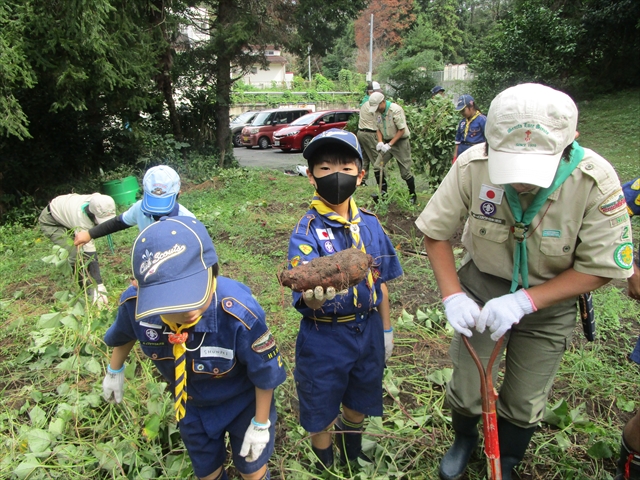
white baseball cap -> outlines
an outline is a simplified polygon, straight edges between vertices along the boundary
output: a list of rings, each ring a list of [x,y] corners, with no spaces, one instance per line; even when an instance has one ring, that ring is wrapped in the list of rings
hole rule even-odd
[[[385,97],[383,93],[379,92],[373,92],[369,98],[369,112],[374,113],[377,109],[381,102],[384,101]]]
[[[381,87],[379,83],[375,81],[374,80],[371,84],[373,90],[377,90],[381,89]]]
[[[485,135],[488,146],[488,156],[489,176],[492,183],[497,184],[526,183],[546,188],[551,185],[564,149],[574,141],[578,116],[577,106],[567,94],[543,85],[530,83],[519,85],[506,89],[495,97],[490,106],[485,127]]]
[[[181,185],[180,178],[176,171],[170,167],[165,165],[160,165],[151,168],[146,172],[143,181],[143,190],[144,188],[142,210],[151,214],[168,214],[173,210]]]
[[[90,197],[88,208],[90,212],[94,215],[97,224],[100,224],[115,217],[116,211],[115,202],[111,196],[95,193]]]

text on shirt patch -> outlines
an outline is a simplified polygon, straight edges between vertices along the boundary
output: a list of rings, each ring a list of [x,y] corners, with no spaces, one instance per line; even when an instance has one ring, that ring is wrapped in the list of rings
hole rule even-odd
[[[494,218],[479,214],[472,212],[470,212],[471,216],[476,219],[479,220],[486,221],[494,223],[503,225],[507,223],[504,219]]]
[[[231,349],[213,346],[204,346],[200,348],[200,358],[218,357],[223,358],[229,360],[233,359],[234,355],[234,351]]]
[[[629,220],[629,216],[626,212],[624,214],[614,218],[610,219],[610,226],[613,228]]]

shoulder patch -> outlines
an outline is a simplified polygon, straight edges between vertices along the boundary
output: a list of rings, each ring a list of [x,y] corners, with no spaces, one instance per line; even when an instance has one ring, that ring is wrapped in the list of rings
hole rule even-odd
[[[300,219],[296,227],[295,232],[297,234],[304,232],[304,236],[308,236],[311,223],[315,218],[315,214],[308,213]]]
[[[252,326],[254,321],[258,319],[257,315],[241,302],[235,298],[231,297],[226,297],[221,300],[220,304],[225,312],[234,317],[244,325],[250,331]]]
[[[628,270],[632,268],[633,264],[633,245],[628,242],[622,244],[617,247],[614,253],[614,259],[616,264],[621,268]]]
[[[267,330],[264,334],[257,339],[252,345],[252,350],[257,353],[261,355],[264,361],[267,361],[277,357],[279,352],[276,342],[270,330]]]
[[[600,204],[599,209],[604,215],[613,215],[621,211],[624,211],[626,207],[626,202],[625,197],[621,189],[619,191],[610,196]]]

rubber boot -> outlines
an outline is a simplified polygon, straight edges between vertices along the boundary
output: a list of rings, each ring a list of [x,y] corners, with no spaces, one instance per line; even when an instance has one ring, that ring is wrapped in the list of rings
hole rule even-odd
[[[334,458],[333,447],[331,444],[328,448],[324,449],[319,449],[313,446],[312,447],[313,452],[315,453],[319,460],[315,465],[316,469],[320,472],[330,468],[334,462]]]
[[[360,456],[362,449],[362,439],[363,421],[357,424],[346,420],[340,415],[337,420],[335,426],[335,430],[342,433],[335,434],[335,439],[336,445],[340,454],[340,463],[345,466],[348,461],[356,460]]]
[[[619,460],[618,458],[615,480],[640,480],[640,452],[635,452],[629,449],[623,437],[622,437]]]
[[[498,418],[498,434],[500,446],[500,456],[502,475],[502,480],[512,480],[513,469],[522,461],[531,439],[537,427],[524,428],[517,426],[502,418]]]
[[[413,206],[417,204],[417,196],[415,190],[415,179],[413,176],[406,180],[405,180],[408,187],[409,192],[410,196],[410,202]]]
[[[382,176],[382,184],[381,184],[380,183],[380,171],[374,171],[374,175],[376,182],[376,186],[378,187],[381,185],[381,194],[382,197],[386,196],[388,186],[386,181],[386,177]],[[373,201],[377,203],[379,199],[379,193],[371,194]]]
[[[458,480],[463,476],[470,458],[478,444],[479,436],[477,425],[480,419],[480,415],[469,417],[452,410],[452,426],[455,433],[454,443],[445,454],[440,463],[439,472],[440,479],[445,480]]]

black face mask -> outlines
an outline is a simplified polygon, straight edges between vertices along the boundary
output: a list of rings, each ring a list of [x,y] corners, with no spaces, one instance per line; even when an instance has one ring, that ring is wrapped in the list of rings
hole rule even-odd
[[[359,177],[339,172],[337,172],[320,178],[314,177],[316,184],[316,188],[319,195],[328,202],[333,205],[338,205],[344,202],[355,192],[357,185],[357,178]]]

